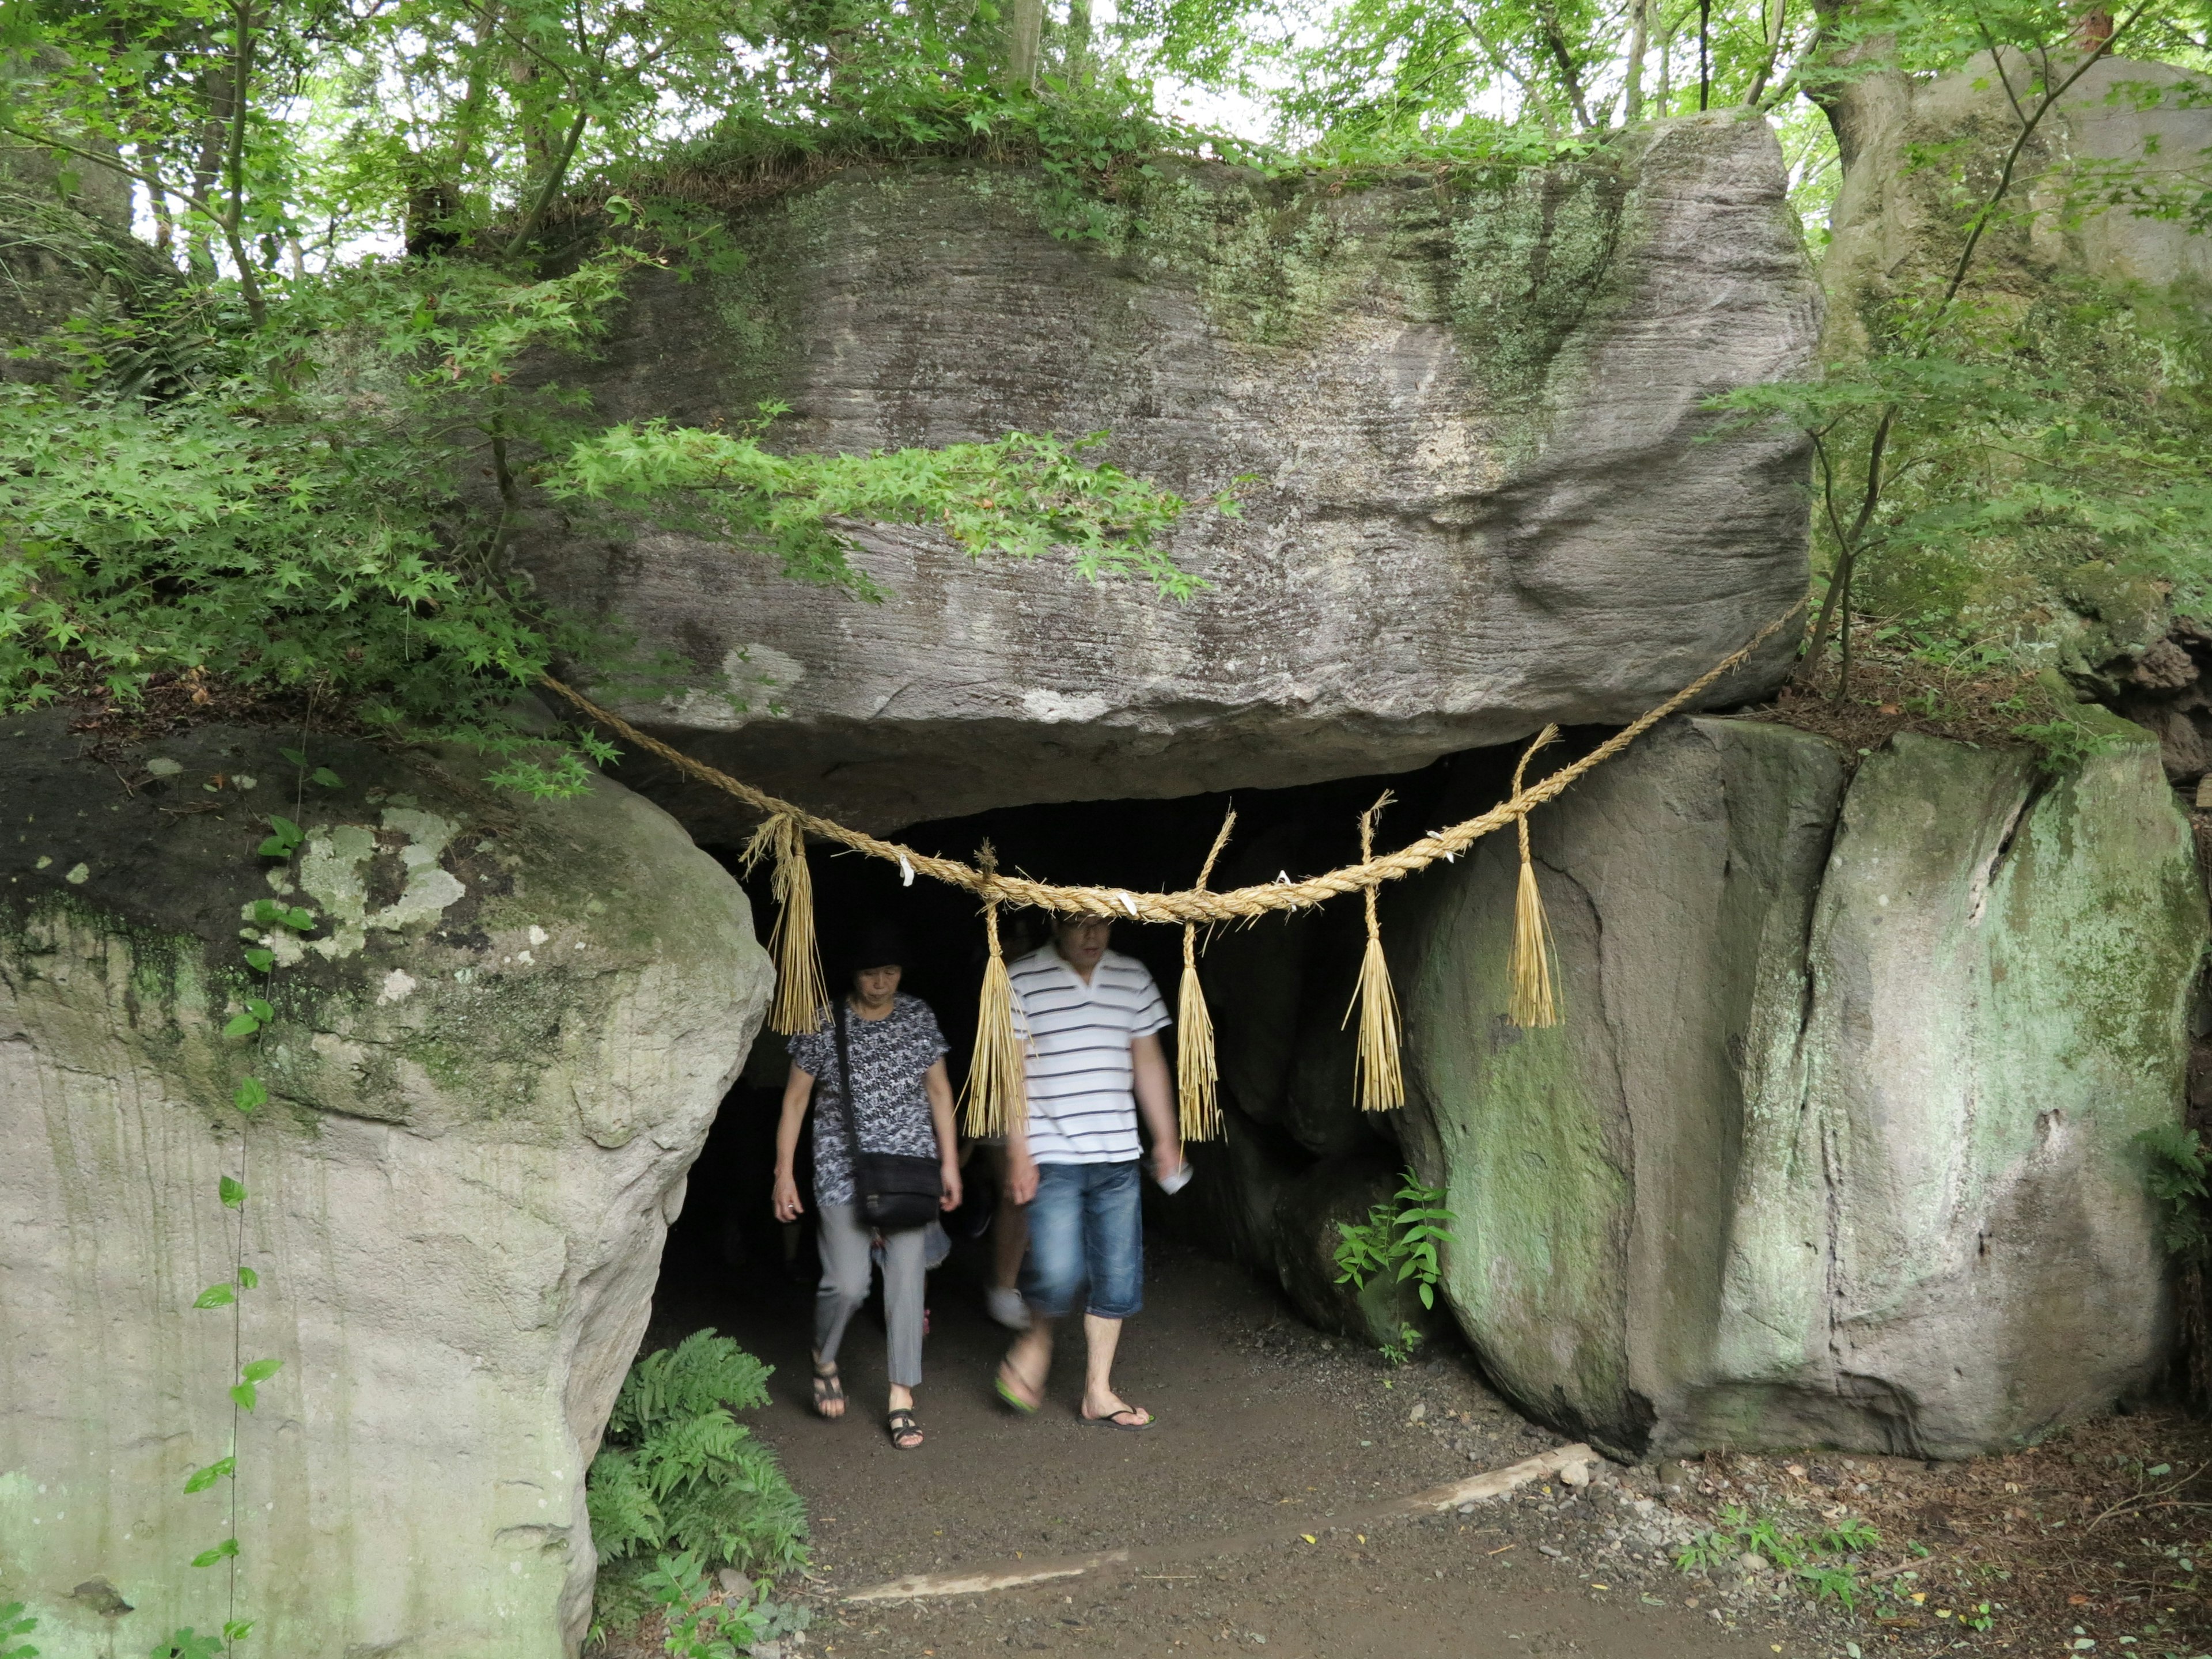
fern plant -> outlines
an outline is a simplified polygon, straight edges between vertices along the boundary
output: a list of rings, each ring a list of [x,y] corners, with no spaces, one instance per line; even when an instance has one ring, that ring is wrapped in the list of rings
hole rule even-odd
[[[2167,1252],[2184,1265],[2201,1267],[2212,1254],[2212,1232],[2207,1227],[2208,1170],[2212,1170],[2197,1132],[2171,1122],[2142,1131],[2135,1138],[2151,1155],[2147,1182],[2150,1193],[2166,1212],[2162,1235]]]
[[[605,1437],[587,1476],[586,1501],[601,1568],[595,1609],[603,1629],[632,1626],[656,1600],[647,1583],[658,1558],[672,1552],[692,1558],[702,1571],[726,1565],[771,1575],[805,1565],[806,1529],[804,1506],[775,1456],[733,1414],[767,1404],[769,1368],[709,1328],[636,1361],[618,1395]]]
[[[2212,1279],[2207,1277],[2212,1264],[2212,1163],[2197,1130],[2167,1122],[2138,1133],[2135,1139],[2149,1154],[2145,1185],[2163,1212],[2161,1239],[2177,1269],[2175,1291],[2184,1377],[2189,1395],[2201,1407],[2212,1406]]]

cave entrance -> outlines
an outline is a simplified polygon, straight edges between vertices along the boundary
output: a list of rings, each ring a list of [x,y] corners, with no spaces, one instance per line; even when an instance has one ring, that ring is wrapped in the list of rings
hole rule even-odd
[[[983,1295],[993,1277],[990,1178],[980,1152],[966,1162],[969,1200],[948,1218],[953,1251],[929,1278],[930,1332],[917,1407],[927,1442],[915,1459],[892,1450],[882,1430],[884,1355],[878,1298],[852,1323],[840,1358],[851,1404],[842,1424],[817,1420],[805,1399],[811,1300],[818,1273],[809,1222],[781,1226],[769,1213],[775,1130],[787,1062],[780,1038],[762,1036],[690,1176],[684,1211],[670,1234],[647,1346],[657,1348],[712,1326],[776,1366],[775,1399],[759,1420],[814,1512],[817,1547],[844,1583],[953,1564],[1117,1545],[1158,1530],[1231,1532],[1282,1516],[1281,1503],[1350,1504],[1440,1484],[1551,1443],[1488,1393],[1468,1353],[1442,1322],[1408,1365],[1389,1366],[1370,1342],[1317,1325],[1290,1287],[1247,1187],[1253,1159],[1273,1172],[1273,1203],[1310,1174],[1370,1165],[1389,1181],[1404,1164],[1391,1121],[1352,1107],[1348,1036],[1337,1030],[1364,935],[1357,903],[1218,933],[1203,969],[1220,1037],[1230,1143],[1199,1149],[1199,1179],[1172,1198],[1146,1182],[1146,1306],[1127,1326],[1114,1375],[1120,1393],[1159,1415],[1155,1429],[1116,1434],[1079,1423],[1082,1337],[1068,1321],[1042,1413],[1018,1419],[992,1397],[992,1376],[1010,1335],[988,1319]],[[988,838],[1004,867],[1060,880],[1148,889],[1187,886],[1201,864],[1231,798],[1219,795],[1025,806],[909,827],[898,838],[925,851],[968,858]],[[1215,882],[1224,886],[1313,872],[1356,856],[1356,817],[1387,787],[1397,795],[1384,836],[1419,834],[1464,799],[1502,793],[1512,755],[1476,750],[1411,774],[1236,794],[1237,831]],[[974,900],[877,860],[814,848],[811,862],[826,958],[877,917],[901,927],[915,958],[902,986],[933,1006],[945,1035],[956,1091],[963,1080],[986,952]],[[1172,1009],[1182,963],[1179,928],[1117,927],[1113,945],[1146,963]],[[1327,1125],[1285,1112],[1301,1066],[1341,1104]],[[1043,939],[1045,920],[1034,913],[1007,912],[1001,919],[1009,959]],[[1303,999],[1283,1000],[1283,968],[1294,955],[1310,984]],[[775,920],[763,880],[753,894],[763,937]],[[812,1208],[803,1136],[799,1190]]]

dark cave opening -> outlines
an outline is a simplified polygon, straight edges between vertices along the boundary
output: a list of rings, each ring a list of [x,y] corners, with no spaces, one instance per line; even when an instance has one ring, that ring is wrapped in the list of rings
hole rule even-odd
[[[1238,818],[1215,886],[1302,876],[1358,858],[1356,818],[1387,789],[1392,795],[1377,845],[1385,848],[1495,801],[1505,793],[1516,751],[1493,748],[1449,756],[1414,773],[1353,777],[1290,788],[1025,805],[912,825],[894,837],[926,853],[971,859],[988,840],[1003,867],[1046,879],[1159,890],[1188,886],[1231,805]],[[811,1288],[818,1274],[809,1217],[786,1226],[769,1213],[775,1127],[787,1062],[781,1037],[763,1030],[696,1164],[665,1254],[653,1338],[723,1319],[757,1294],[785,1299]],[[887,918],[902,931],[915,959],[901,988],[931,1004],[950,1048],[946,1059],[956,1093],[964,1083],[987,951],[981,919],[970,896],[921,878],[906,884],[896,866],[817,843],[809,849],[817,926],[834,990],[844,947],[872,921]],[[1352,987],[1362,924],[1356,900],[1212,934],[1200,967],[1217,1028],[1240,1017],[1249,975],[1265,979],[1289,951],[1314,961],[1301,1042],[1332,1042]],[[1271,1170],[1289,1175],[1347,1159],[1394,1170],[1403,1163],[1393,1125],[1347,1114],[1318,1139],[1261,1098],[1291,1066],[1286,1054],[1279,1067],[1224,1066],[1222,1096],[1229,1139],[1243,1138]],[[1146,1182],[1146,1231],[1252,1268],[1254,1294],[1279,1302],[1283,1294],[1263,1249],[1231,1222],[1238,1164],[1218,1142],[1193,1150],[1201,1178],[1193,1203],[1170,1200]],[[955,1254],[932,1279],[975,1301],[988,1277],[991,1193],[984,1160],[969,1158],[968,1201],[945,1219]],[[1115,928],[1112,947],[1143,961],[1173,1009],[1181,971],[1181,930],[1127,922]],[[1035,910],[1001,912],[1003,947],[1009,961],[1047,939],[1049,920]],[[776,916],[764,871],[747,880],[758,937],[767,939]],[[800,1136],[800,1193],[810,1192],[808,1135]],[[739,846],[730,842],[708,848],[735,871]]]

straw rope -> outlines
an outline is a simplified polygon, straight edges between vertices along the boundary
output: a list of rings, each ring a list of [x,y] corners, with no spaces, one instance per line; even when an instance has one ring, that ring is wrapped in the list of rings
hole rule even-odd
[[[1185,922],[1182,945],[1183,964],[1179,992],[1177,1028],[1177,1068],[1180,1139],[1186,1143],[1214,1139],[1220,1134],[1221,1121],[1218,1101],[1218,1074],[1213,1028],[1196,965],[1196,923]],[[1237,815],[1231,805],[1198,875],[1194,890],[1204,890],[1215,864],[1230,838]]]
[[[1483,813],[1389,852],[1297,882],[1281,882],[1217,891],[1201,889],[1143,893],[1108,887],[1061,885],[978,869],[959,860],[931,855],[814,815],[705,764],[646,733],[549,674],[542,684],[587,716],[691,777],[771,816],[785,816],[802,830],[994,901],[1069,914],[1156,923],[1223,922],[1248,920],[1276,911],[1304,908],[1419,872],[1554,799],[1586,774],[1617,756],[1665,718],[1679,711],[1741,665],[1805,607],[1802,599],[1759,631],[1747,643],[1586,755]]]
[[[1553,934],[1542,903],[1534,865],[1528,817],[1524,815],[1517,824],[1519,861],[1513,941],[1509,963],[1509,1017],[1516,1026],[1525,1029],[1552,1027],[1560,1023],[1554,990]],[[1557,725],[1547,725],[1522,756],[1513,777],[1513,793],[1519,795],[1530,759],[1559,735]]]
[[[1001,946],[996,896],[987,890],[984,907],[988,952],[985,975],[979,999],[977,1028],[963,1097],[965,1132],[971,1137],[984,1138],[1007,1134],[1018,1117],[1025,1120],[1027,1109],[1024,1044],[1013,1012],[1013,996]],[[984,842],[977,855],[988,880],[994,875],[997,858],[989,841]]]
[[[1392,1110],[1404,1104],[1405,1093],[1400,1051],[1401,1030],[1398,1009],[1379,933],[1378,886],[1370,884],[1364,890],[1366,943],[1352,1000],[1343,1024],[1348,1025],[1355,1011],[1359,1018],[1355,1057],[1356,1091],[1360,1109],[1371,1112]],[[1358,821],[1363,860],[1371,860],[1374,826],[1395,796],[1387,788]]]

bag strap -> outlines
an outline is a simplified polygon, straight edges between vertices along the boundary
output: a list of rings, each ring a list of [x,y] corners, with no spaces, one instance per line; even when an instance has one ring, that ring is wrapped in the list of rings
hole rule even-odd
[[[857,1112],[850,1066],[847,1000],[841,994],[835,1003],[836,1043],[840,1072],[842,1104],[848,1149],[857,1189],[858,1171],[862,1153],[857,1130]]]

